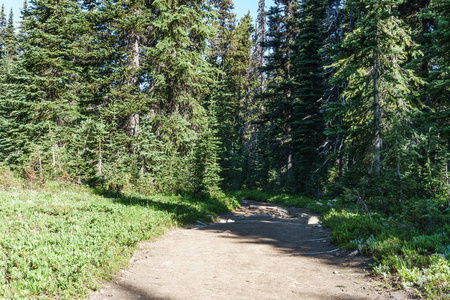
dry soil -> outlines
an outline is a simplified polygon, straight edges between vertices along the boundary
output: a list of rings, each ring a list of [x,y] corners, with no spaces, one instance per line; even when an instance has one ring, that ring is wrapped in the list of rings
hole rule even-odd
[[[141,243],[140,248],[131,259],[131,267],[127,270],[122,271],[121,276],[114,280],[103,284],[102,289],[91,294],[89,299],[172,299],[176,300],[187,299],[318,299],[322,300],[335,299],[410,299],[411,295],[403,291],[387,291],[382,286],[382,282],[370,278],[366,273],[368,259],[359,255],[351,256],[349,252],[342,251],[329,242],[329,231],[321,227],[318,217],[303,209],[289,208],[247,200],[241,208],[232,213],[221,215],[214,223],[208,224],[199,223],[171,231],[160,239],[151,243]]]

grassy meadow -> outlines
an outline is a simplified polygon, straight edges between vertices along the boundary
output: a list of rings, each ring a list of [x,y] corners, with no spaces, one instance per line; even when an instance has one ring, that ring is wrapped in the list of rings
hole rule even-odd
[[[84,297],[90,289],[97,289],[101,280],[109,279],[128,263],[130,257],[139,241],[155,239],[169,229],[191,221],[204,219],[207,214],[215,214],[238,206],[237,201],[228,198],[199,200],[191,197],[175,196],[146,196],[132,193],[114,194],[101,194],[86,188],[56,183],[51,183],[44,188],[26,189],[18,185],[4,184],[0,189],[0,299],[26,299],[43,298],[71,299]]]

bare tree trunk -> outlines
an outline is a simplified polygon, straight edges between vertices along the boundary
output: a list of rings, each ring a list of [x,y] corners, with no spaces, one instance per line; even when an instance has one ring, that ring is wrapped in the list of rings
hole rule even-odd
[[[257,38],[256,45],[259,58],[260,78],[260,90],[262,95],[265,91],[265,77],[262,68],[265,64],[265,60],[264,56],[265,52],[265,47],[262,45],[265,41],[265,25],[266,21],[265,10],[265,0],[260,0],[258,10],[258,17],[257,22],[258,20]]]
[[[40,147],[38,147],[38,163],[40,176],[42,180],[44,180],[43,171],[42,165],[42,161]]]
[[[449,172],[450,165],[450,161],[446,163],[445,173],[446,175],[446,183],[448,187],[450,185]],[[450,138],[447,143],[448,143],[448,150],[450,153]]]
[[[53,180],[55,180],[57,179],[56,172],[56,154],[55,150],[56,146],[53,140],[53,137],[54,133],[50,131],[51,150],[52,154],[52,166],[53,176]]]
[[[373,118],[375,130],[374,134],[373,147],[374,156],[372,162],[371,173],[379,174],[381,169],[381,152],[382,144],[380,124],[380,105],[379,78],[379,74],[380,70],[378,53],[375,50],[374,61],[373,77],[374,83],[374,90],[373,113]],[[375,43],[377,44],[378,38],[376,35],[375,39]]]
[[[140,57],[140,35],[136,32],[131,32],[128,37],[130,41],[131,48],[130,55],[131,55],[129,68],[131,77],[127,83],[130,87],[131,90],[136,89],[136,91],[139,91],[139,79]],[[140,113],[133,113],[128,116],[125,127],[126,134],[129,136],[135,136],[137,133],[140,120]],[[137,9],[134,13],[138,16],[142,13]]]
[[[101,146],[102,148],[101,140],[99,140],[98,145],[99,150],[98,154],[98,158],[97,173],[98,176],[102,176],[103,175],[102,172],[102,150]]]
[[[285,68],[286,78],[289,83],[291,79],[291,63],[290,59],[291,53],[292,33],[287,25],[289,24],[292,13],[292,9],[291,0],[287,0],[285,3],[285,25],[287,33],[286,41],[287,47],[286,52],[287,58],[287,62]],[[292,116],[290,111],[287,117],[288,124],[287,122],[287,135],[290,142],[288,146],[288,150],[287,173],[288,178],[292,176],[293,162],[293,157],[292,134],[292,121],[291,123]],[[292,91],[291,87],[289,87],[286,95],[289,103],[291,103]]]
[[[447,185],[448,185],[450,184],[449,177],[449,163],[447,163],[445,168],[446,180]]]

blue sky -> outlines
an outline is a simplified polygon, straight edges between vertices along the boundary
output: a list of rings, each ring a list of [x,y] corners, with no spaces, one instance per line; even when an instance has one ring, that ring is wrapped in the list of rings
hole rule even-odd
[[[13,9],[14,19],[17,22],[19,20],[20,14],[20,10],[23,6],[23,0],[0,0],[0,5],[4,3],[6,16],[9,17],[10,10]]]
[[[234,0],[235,12],[237,16],[237,20],[238,19],[242,17],[249,11],[250,11],[252,18],[253,16],[253,21],[255,21],[257,13],[258,6],[259,0]],[[274,5],[274,4],[273,0],[265,0],[266,4],[266,9],[269,7]]]
[[[259,0],[234,0],[235,10],[238,19],[245,15],[249,10],[255,22]],[[14,16],[16,23],[19,19],[20,15],[20,10],[23,6],[23,0],[0,0],[0,5],[3,3],[5,6],[5,11],[8,16],[12,7]],[[274,5],[272,0],[266,0],[266,7]]]

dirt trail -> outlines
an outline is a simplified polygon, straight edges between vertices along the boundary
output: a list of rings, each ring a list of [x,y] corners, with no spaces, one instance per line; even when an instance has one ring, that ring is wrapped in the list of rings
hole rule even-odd
[[[286,209],[279,206],[251,201],[245,201],[244,206],[232,213],[223,215],[214,223],[204,226],[200,224],[172,231],[154,243],[143,243],[132,259],[131,268],[123,271],[121,277],[114,281],[105,283],[101,290],[93,293],[90,299],[201,299],[322,299],[409,299],[404,292],[391,293],[377,287],[377,283],[364,274],[364,267],[368,261],[360,256],[351,257],[348,252],[342,252],[329,242],[329,232],[321,227],[316,216],[303,209],[290,208]]]

